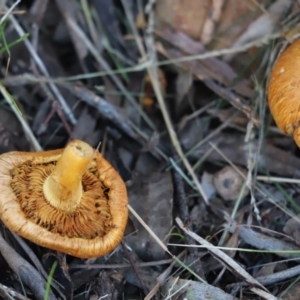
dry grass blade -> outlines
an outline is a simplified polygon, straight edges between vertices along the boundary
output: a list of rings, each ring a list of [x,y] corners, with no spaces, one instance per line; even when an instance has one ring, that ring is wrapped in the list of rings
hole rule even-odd
[[[106,71],[107,71],[113,81],[118,88],[125,96],[130,103],[134,106],[137,111],[149,126],[150,128],[155,129],[155,127],[153,123],[150,119],[136,102],[134,98],[128,91],[124,86],[120,80],[114,75],[110,73],[110,68],[108,64],[101,56],[98,51],[88,38],[83,31],[65,11],[65,18],[68,25],[71,29],[73,33],[77,35],[78,39],[79,40],[86,45],[86,46],[91,53],[102,68]]]
[[[178,258],[171,253],[165,245],[152,230],[138,214],[128,203],[128,209],[131,214],[137,219],[148,232],[155,241],[159,244],[161,248],[173,258],[178,263],[185,268],[190,272],[201,282],[206,283],[205,281],[192,271],[189,267],[184,265]]]
[[[183,152],[177,136],[174,129],[169,116],[163,97],[160,88],[158,81],[157,70],[153,68],[148,68],[148,71],[152,81],[155,93],[159,103],[164,119],[167,128],[173,145],[178,155],[182,161],[193,180],[200,194],[207,205],[209,205],[208,198],[199,181],[193,169]]]
[[[176,218],[176,221],[180,228],[186,233],[190,236],[196,241],[207,248],[207,249],[218,261],[235,274],[242,278],[249,284],[252,286],[256,286],[265,291],[268,292],[264,286],[254,278],[237,263],[229,256],[207,241],[188,229],[186,229],[182,221],[178,218]],[[269,294],[271,296],[269,297],[273,297],[273,295]],[[273,299],[274,298],[269,298],[269,299]]]
[[[67,104],[65,100],[59,90],[54,83],[50,82],[49,81],[49,86],[55,96],[62,107],[66,115],[72,124],[75,125],[76,123],[76,119],[72,111]],[[27,48],[41,72],[46,78],[49,78],[49,73],[45,66],[43,62],[38,55],[32,44],[28,40],[24,40],[24,42]],[[13,25],[16,31],[18,32],[19,36],[24,36],[25,34],[24,30],[23,29],[18,22],[16,18],[12,15],[10,15],[9,18]]]
[[[158,79],[158,73],[156,67],[149,66],[147,69],[152,82],[153,88],[163,116],[165,123],[173,145],[177,153],[181,159],[192,178],[200,194],[207,205],[208,205],[208,198],[199,181],[194,171],[189,162],[186,158],[182,150],[181,146],[174,129],[164,100]],[[154,63],[156,62],[156,56],[154,43],[152,34],[154,29],[150,26],[153,26],[153,15],[150,14],[149,17],[148,36],[145,43],[147,43],[150,60]],[[151,14],[151,8],[150,11]]]
[[[39,300],[44,300],[46,282],[36,269],[34,268],[23,258],[10,246],[8,244],[5,240],[0,233],[0,251],[3,256],[14,272],[19,276],[21,281],[31,288],[35,296]],[[57,299],[51,291],[50,292],[48,300],[55,300]]]
[[[16,2],[12,4],[12,6],[8,9],[7,10],[3,16],[2,16],[0,20],[0,24],[2,24],[13,11],[16,6],[22,1],[20,0],[16,1]]]

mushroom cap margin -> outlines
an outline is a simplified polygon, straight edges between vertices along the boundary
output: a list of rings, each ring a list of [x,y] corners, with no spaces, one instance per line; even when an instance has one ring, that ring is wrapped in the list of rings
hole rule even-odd
[[[17,165],[29,161],[36,164],[49,162],[58,160],[63,150],[63,149],[32,153],[24,152],[11,152],[0,155],[0,218],[7,227],[21,236],[41,246],[81,258],[88,258],[106,255],[114,249],[121,241],[123,237],[128,217],[128,211],[127,207],[128,201],[126,188],[124,183],[117,171],[107,162],[99,152],[95,152],[95,156],[100,179],[104,181],[110,189],[110,199],[109,201],[112,218],[112,226],[110,231],[103,237],[99,237],[89,240],[76,237],[70,238],[51,232],[28,220],[25,216],[10,185],[11,178],[10,171]]]

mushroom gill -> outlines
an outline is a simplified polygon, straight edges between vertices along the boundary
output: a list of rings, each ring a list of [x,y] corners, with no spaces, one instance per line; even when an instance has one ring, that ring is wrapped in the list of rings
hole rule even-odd
[[[114,249],[120,242],[124,234],[128,216],[128,198],[125,184],[117,172],[104,158],[101,154],[82,141],[74,140],[64,149],[33,153],[27,152],[11,152],[0,155],[0,217],[4,224],[11,230],[39,245],[78,257],[87,258],[105,255]]]
[[[50,162],[46,164],[34,165],[27,162],[16,166],[11,172],[12,178],[11,183],[11,187],[15,194],[23,212],[30,221],[54,233],[57,233],[63,236],[74,237],[80,237],[88,239],[92,239],[98,236],[103,236],[110,230],[111,224],[111,216],[108,203],[109,197],[109,189],[99,178],[95,168],[90,168],[83,174],[82,181],[83,192],[80,203],[74,212],[68,214],[53,206],[49,202],[46,198],[43,192],[43,184],[48,176],[50,176],[54,169],[56,164],[55,162]]]

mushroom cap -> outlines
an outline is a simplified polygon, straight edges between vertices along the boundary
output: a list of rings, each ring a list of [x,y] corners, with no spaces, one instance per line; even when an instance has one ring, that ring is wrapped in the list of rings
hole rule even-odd
[[[296,139],[300,121],[300,44],[300,40],[296,40],[282,53],[274,65],[270,76],[268,90],[268,101],[271,112],[278,127],[286,134],[290,135],[294,134],[294,137],[299,147],[299,144]]]
[[[245,182],[245,180],[241,174],[246,176],[247,172],[243,168],[239,167],[226,166],[214,174],[213,182],[218,193],[224,200],[236,201],[238,197]],[[247,196],[249,192],[249,188],[245,187],[242,197],[243,198]]]
[[[41,246],[82,258],[96,257],[105,255],[114,249],[122,240],[128,217],[128,210],[127,205],[128,201],[126,187],[120,176],[99,152],[95,151],[95,155],[82,179],[82,183],[84,187],[83,197],[80,205],[72,214],[64,215],[54,207],[50,205],[44,197],[38,198],[42,193],[42,188],[37,192],[33,190],[33,186],[38,185],[44,181],[40,177],[46,178],[51,172],[62,153],[63,149],[58,150],[32,153],[22,152],[10,152],[0,156],[0,218],[8,228],[23,237]],[[23,187],[27,189],[24,196],[21,191]],[[99,189],[94,192],[93,187]],[[92,200],[96,194],[96,201]],[[85,180],[91,180],[86,183]],[[98,229],[102,226],[106,227]]]

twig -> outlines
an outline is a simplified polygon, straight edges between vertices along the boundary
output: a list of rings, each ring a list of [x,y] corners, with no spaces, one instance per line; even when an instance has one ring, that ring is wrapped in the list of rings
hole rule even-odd
[[[148,292],[147,288],[141,276],[140,277],[140,273],[134,261],[133,261],[131,256],[128,250],[127,249],[126,245],[122,242],[121,241],[121,245],[123,250],[125,254],[125,255],[129,261],[134,272],[137,278],[140,283],[144,293],[146,295]]]
[[[15,273],[19,276],[21,281],[29,287],[35,296],[39,300],[44,300],[45,288],[46,283],[42,276],[38,272],[38,271],[23,258],[8,244],[0,233],[0,251],[2,255],[8,264]],[[51,290],[50,292],[48,300],[55,300],[57,299]]]
[[[173,170],[172,174],[173,174],[174,197],[174,201],[176,202],[179,209],[179,215],[182,220],[186,223],[188,228],[190,227],[189,216],[186,200],[186,196],[185,194],[183,180],[176,170]],[[188,255],[190,260],[195,261],[195,263],[193,263],[191,267],[200,277],[205,278],[205,275],[203,269],[202,264],[200,260],[200,255],[198,249],[192,248],[188,248]],[[185,239],[187,244],[193,244],[193,240],[192,239],[189,235],[185,234]]]
[[[286,281],[289,279],[300,275],[300,266],[296,266],[288,269],[265,276],[261,276],[256,278],[261,284],[268,285],[273,285],[281,281]],[[228,285],[227,288],[233,288],[246,286],[249,284],[245,282],[238,282],[240,283],[236,283]]]
[[[168,254],[178,263],[192,274],[201,282],[207,283],[201,277],[188,267],[182,263],[179,259],[170,252],[166,246],[152,230],[138,214],[130,205],[129,203],[128,205],[128,209],[131,214],[135,217],[148,232],[152,238],[156,241],[161,248]]]
[[[32,250],[22,238],[17,234],[13,232],[10,232],[23,249],[37,269],[42,275],[45,279],[46,281],[48,276],[48,275],[44,269],[40,261]],[[64,299],[65,299],[65,297],[63,293],[60,290],[58,286],[55,281],[53,279],[51,284],[54,289],[59,293],[61,298]]]
[[[13,299],[27,300],[31,300],[29,298],[22,295],[10,288],[0,283],[0,290],[1,290],[9,296],[15,297]]]
[[[180,228],[189,235],[196,241],[206,247],[207,249],[218,261],[232,272],[242,278],[251,286],[250,291],[253,287],[258,288],[258,292],[259,291],[267,292],[270,297],[265,299],[276,299],[273,295],[269,293],[267,289],[259,282],[254,278],[229,256],[225,253],[207,241],[185,227],[182,221],[178,218],[175,219]],[[259,294],[256,289],[252,291]]]
[[[2,24],[12,12],[17,5],[21,2],[21,0],[17,0],[13,5],[12,3],[12,6],[8,9],[7,10],[0,20],[0,24]]]

